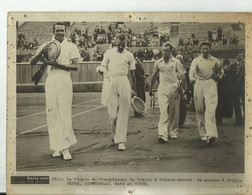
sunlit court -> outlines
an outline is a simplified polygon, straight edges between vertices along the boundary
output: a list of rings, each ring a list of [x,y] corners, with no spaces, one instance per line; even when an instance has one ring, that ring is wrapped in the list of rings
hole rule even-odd
[[[52,152],[49,148],[49,140],[47,128],[45,101],[45,93],[17,93],[17,141],[16,145],[17,153],[17,170],[22,171],[33,171],[37,170],[44,171],[108,171],[115,172],[120,171],[129,172],[157,172],[161,171],[174,172],[243,172],[243,152],[244,148],[243,137],[244,135],[242,127],[232,127],[233,118],[225,120],[225,126],[219,127],[220,138],[217,144],[209,148],[202,148],[196,125],[196,121],[195,112],[191,111],[188,113],[184,127],[179,130],[179,138],[176,140],[169,140],[167,144],[163,145],[158,143],[157,138],[157,123],[159,119],[159,110],[157,101],[155,108],[150,108],[150,98],[147,99],[147,108],[144,118],[133,118],[133,109],[131,110],[129,122],[127,141],[127,150],[123,152],[117,151],[115,146],[111,141],[111,134],[109,118],[107,112],[107,108],[101,105],[101,92],[95,92],[91,93],[85,92],[80,93],[76,92],[73,97],[72,112],[72,118],[73,128],[77,138],[77,144],[71,150],[73,157],[72,161],[64,161],[60,158],[52,158]]]

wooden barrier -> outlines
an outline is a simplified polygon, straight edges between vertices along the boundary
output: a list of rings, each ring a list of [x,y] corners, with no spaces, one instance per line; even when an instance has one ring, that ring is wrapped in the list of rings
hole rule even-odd
[[[96,73],[96,67],[101,64],[100,63],[100,62],[95,61],[93,61],[88,62],[83,62],[79,63],[79,67],[78,71],[75,71],[71,72],[71,76],[73,83],[73,88],[74,92],[88,92],[101,91],[102,88],[103,78],[101,75]],[[44,92],[44,87],[47,76],[47,71],[45,71],[38,85],[39,86],[34,86],[31,80],[32,77],[38,69],[41,64],[39,64],[35,66],[31,66],[30,64],[26,63],[17,63],[16,70],[16,74],[17,92]],[[146,73],[150,75],[152,74],[153,70],[154,61],[144,61],[143,65]],[[146,79],[146,83],[150,83],[150,77]]]

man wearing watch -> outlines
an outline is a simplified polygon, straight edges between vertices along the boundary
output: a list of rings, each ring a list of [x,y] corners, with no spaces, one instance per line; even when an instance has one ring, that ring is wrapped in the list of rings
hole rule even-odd
[[[71,160],[72,157],[69,151],[69,148],[74,145],[77,141],[74,133],[72,127],[72,101],[73,95],[72,82],[70,72],[72,70],[78,70],[78,61],[80,57],[79,51],[76,45],[72,43],[68,42],[65,36],[66,32],[66,27],[64,23],[57,22],[59,23],[54,24],[53,29],[54,36],[52,37],[52,41],[56,40],[60,42],[61,51],[59,56],[55,62],[47,64],[47,74],[48,74],[45,85],[46,106],[47,122],[49,137],[50,145],[50,149],[54,151],[52,157],[59,157],[62,155],[64,160]],[[31,60],[31,65],[35,65],[49,51],[49,46],[46,42],[40,46],[40,47],[35,55]]]
[[[116,144],[118,144],[118,151],[125,151],[125,144],[127,136],[127,132],[129,115],[131,104],[131,97],[136,95],[136,91],[135,72],[134,74],[135,66],[135,62],[133,54],[125,49],[126,40],[126,36],[123,34],[119,34],[117,38],[117,47],[112,48],[106,51],[104,55],[101,65],[103,67],[107,70],[111,80],[111,85],[108,104],[108,112],[110,117],[112,133],[112,141]]]

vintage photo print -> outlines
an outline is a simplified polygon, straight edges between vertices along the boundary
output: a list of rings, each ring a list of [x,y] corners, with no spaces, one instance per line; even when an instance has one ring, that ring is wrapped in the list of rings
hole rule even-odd
[[[8,16],[7,119],[7,194],[251,194],[251,188],[251,99],[250,82],[251,78],[251,13],[143,13],[61,12],[9,12]]]

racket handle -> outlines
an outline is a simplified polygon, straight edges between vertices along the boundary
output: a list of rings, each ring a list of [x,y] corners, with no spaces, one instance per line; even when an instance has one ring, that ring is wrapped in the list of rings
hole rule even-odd
[[[47,65],[45,64],[43,64],[37,71],[34,75],[33,74],[32,80],[35,86],[36,85],[37,85],[41,78],[45,70]]]

